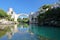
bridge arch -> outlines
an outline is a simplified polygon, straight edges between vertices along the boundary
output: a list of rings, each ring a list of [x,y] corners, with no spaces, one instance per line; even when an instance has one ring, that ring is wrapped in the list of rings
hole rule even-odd
[[[17,20],[19,17],[20,16],[25,16],[29,17],[29,15],[27,14],[15,14],[14,17],[14,21],[18,22],[17,21]]]

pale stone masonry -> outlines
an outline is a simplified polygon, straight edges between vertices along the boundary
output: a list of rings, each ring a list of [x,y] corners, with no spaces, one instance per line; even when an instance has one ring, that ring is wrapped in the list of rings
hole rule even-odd
[[[16,14],[13,9],[14,8],[9,8],[9,10],[7,12],[8,15],[11,15],[11,19],[12,17],[16,23],[18,18],[20,15],[28,16],[29,18],[29,15],[27,14]]]

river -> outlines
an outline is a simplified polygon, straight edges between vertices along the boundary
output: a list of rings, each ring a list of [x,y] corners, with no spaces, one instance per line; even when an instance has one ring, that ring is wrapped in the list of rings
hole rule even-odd
[[[16,24],[14,25],[0,25],[0,40],[60,40],[60,28],[55,27],[43,26],[39,26],[36,24],[28,24],[30,25],[26,24],[18,24],[20,25]]]

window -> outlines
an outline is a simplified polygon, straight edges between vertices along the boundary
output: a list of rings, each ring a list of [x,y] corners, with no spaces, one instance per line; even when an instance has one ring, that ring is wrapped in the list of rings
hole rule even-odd
[[[13,14],[13,11],[10,13]]]

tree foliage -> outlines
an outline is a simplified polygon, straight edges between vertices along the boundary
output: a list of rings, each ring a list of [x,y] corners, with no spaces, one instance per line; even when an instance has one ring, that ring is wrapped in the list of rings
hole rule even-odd
[[[0,18],[4,18],[8,17],[7,13],[3,10],[0,9]]]
[[[51,8],[51,5],[46,5],[42,6],[43,9],[50,8]]]
[[[42,23],[45,24],[48,22],[48,24],[51,23],[49,24],[53,23],[50,21],[54,21],[53,25],[54,24],[55,25],[56,24],[60,24],[59,21],[60,23],[60,8],[58,7],[56,8],[50,9],[47,11],[38,15],[38,21],[40,25]],[[44,6],[43,5],[44,9],[48,7]],[[40,12],[39,11],[39,13],[40,13]]]

